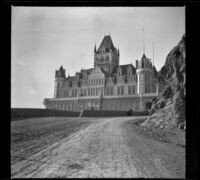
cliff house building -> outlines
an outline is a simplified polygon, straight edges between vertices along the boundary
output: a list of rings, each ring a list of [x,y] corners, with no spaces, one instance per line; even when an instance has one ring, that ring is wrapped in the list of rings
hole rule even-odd
[[[153,67],[151,59],[147,58],[145,54],[143,54],[141,59],[136,61],[136,65],[135,67],[131,64],[120,65],[120,51],[114,45],[110,35],[105,35],[99,47],[98,48],[94,47],[94,67],[89,69],[81,69],[80,72],[76,72],[74,76],[70,76],[66,77],[65,70],[62,65],[55,73],[55,78],[54,97],[44,99],[44,105],[46,109],[51,109],[81,112],[83,110],[107,110],[128,111],[130,108],[134,111],[141,111],[145,110],[146,104],[148,102],[158,95],[158,87],[155,80],[154,75]]]

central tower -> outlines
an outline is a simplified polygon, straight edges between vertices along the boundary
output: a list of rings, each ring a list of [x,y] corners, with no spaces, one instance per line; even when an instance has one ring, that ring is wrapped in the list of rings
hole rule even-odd
[[[96,49],[96,45],[95,44],[94,53],[94,67],[98,66],[99,67],[103,68],[106,73],[110,75],[115,67],[119,65],[119,58],[120,54],[119,53],[119,49],[116,49],[114,46],[110,35],[105,35],[98,49]]]

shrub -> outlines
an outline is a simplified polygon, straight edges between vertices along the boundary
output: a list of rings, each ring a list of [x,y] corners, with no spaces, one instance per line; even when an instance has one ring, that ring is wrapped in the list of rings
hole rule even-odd
[[[131,110],[130,108],[128,112],[127,110],[127,116],[132,116],[133,112],[132,108]]]

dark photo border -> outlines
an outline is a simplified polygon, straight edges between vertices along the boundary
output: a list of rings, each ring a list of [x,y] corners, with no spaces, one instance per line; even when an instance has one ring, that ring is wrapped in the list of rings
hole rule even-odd
[[[10,125],[11,127],[10,119],[11,97],[11,12],[11,6],[57,6],[55,7],[64,6],[106,6],[110,7],[115,6],[181,6],[186,6],[186,76],[186,87],[187,91],[186,100],[186,117],[187,121],[186,136],[186,179],[197,179],[199,162],[199,150],[198,146],[199,140],[199,114],[200,108],[199,104],[200,102],[198,99],[200,90],[199,85],[199,66],[200,62],[199,55],[197,49],[199,46],[198,36],[199,32],[200,4],[196,1],[152,1],[122,1],[117,0],[109,1],[102,1],[96,0],[86,1],[82,0],[66,1],[41,1],[26,0],[18,1],[4,1],[3,6],[3,12],[1,24],[3,29],[2,36],[2,46],[3,54],[1,66],[1,88],[2,92],[1,93],[3,101],[1,104],[1,110],[3,114],[1,117],[1,179],[11,179],[10,164]]]

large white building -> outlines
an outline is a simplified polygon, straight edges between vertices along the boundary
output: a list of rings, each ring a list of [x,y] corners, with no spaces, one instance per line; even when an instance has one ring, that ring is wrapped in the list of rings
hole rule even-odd
[[[61,66],[59,70],[55,74],[55,91],[53,98],[47,98],[43,101],[46,109],[53,109],[71,111],[80,111],[88,109],[103,110],[117,110],[126,111],[130,109],[137,111],[145,111],[146,103],[158,95],[158,90],[154,76],[152,61],[143,54],[141,60],[136,60],[136,68],[131,64],[119,65],[120,55],[119,49],[115,48],[110,35],[105,35],[98,49],[97,49],[95,44],[94,53],[94,67],[90,69],[83,69],[75,74],[75,76],[65,76],[65,69]]]

